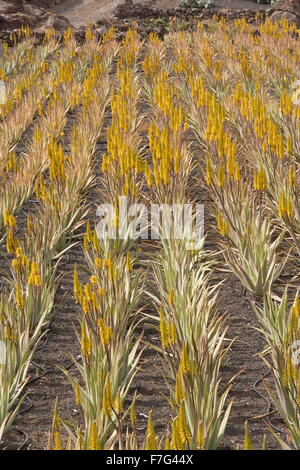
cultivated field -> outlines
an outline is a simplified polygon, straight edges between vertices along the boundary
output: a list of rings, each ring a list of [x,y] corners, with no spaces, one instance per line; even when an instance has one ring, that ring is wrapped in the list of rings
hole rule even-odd
[[[300,61],[298,31],[286,23],[251,26],[241,19],[229,24],[224,21],[199,24],[196,32],[171,32],[162,40],[153,34],[143,42],[132,28],[122,42],[116,42],[113,28],[98,42],[89,28],[83,45],[77,44],[72,29],[65,32],[61,42],[50,29],[41,44],[36,46],[31,32],[26,29],[11,37],[15,47],[4,46],[0,66],[3,94],[0,109],[0,282],[0,448],[71,449],[257,449],[283,447],[300,450],[300,305],[299,292],[300,218],[300,102],[298,94]],[[147,239],[137,239],[124,226],[119,197],[127,197],[127,206],[137,203],[150,210],[151,204],[204,204],[204,238],[196,244],[171,232],[165,237],[164,222],[175,219],[167,216],[157,225],[159,239],[150,239],[151,217]],[[115,238],[99,237],[97,209],[103,203],[116,209],[108,221]],[[132,212],[129,218],[138,230],[139,214]],[[196,212],[189,213],[189,222],[195,224]]]

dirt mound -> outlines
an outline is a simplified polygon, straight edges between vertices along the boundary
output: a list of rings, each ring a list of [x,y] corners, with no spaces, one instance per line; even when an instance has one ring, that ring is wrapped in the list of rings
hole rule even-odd
[[[276,6],[276,8],[280,8],[293,11],[295,12],[300,11],[300,0],[279,0]]]
[[[124,2],[118,5],[114,11],[115,17],[122,19],[130,17],[137,17],[135,18],[141,17],[141,18],[153,15],[154,13],[154,9],[156,2],[155,0],[150,1],[146,1],[138,3],[134,3],[133,0],[125,0]]]
[[[274,8],[274,11],[270,18],[274,21],[278,21],[284,19],[291,23],[294,23],[300,29],[300,0],[279,0],[279,1]]]
[[[21,28],[23,26],[27,26],[35,30],[42,31],[49,28],[53,28],[58,31],[64,31],[69,25],[68,20],[63,16],[50,13],[45,10],[27,2],[20,0],[6,0],[4,1],[0,0],[0,30],[12,30]],[[43,0],[35,0],[43,4]]]
[[[28,0],[28,3],[32,4],[38,7],[46,8],[51,8],[57,5],[64,3],[64,0]]]

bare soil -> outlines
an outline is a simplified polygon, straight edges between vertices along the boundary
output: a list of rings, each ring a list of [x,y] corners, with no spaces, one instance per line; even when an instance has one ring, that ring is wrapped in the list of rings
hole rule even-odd
[[[63,15],[76,27],[84,26],[89,22],[96,22],[104,18],[110,17],[118,4],[122,3],[122,0],[67,0],[58,6],[52,7],[51,12]],[[219,0],[217,3],[216,8],[221,9],[228,9],[232,10],[237,9],[244,9],[259,10],[268,8],[270,5],[262,5],[250,0]],[[178,7],[181,0],[156,0],[156,7],[160,9],[169,9]],[[134,0],[134,3],[140,3],[139,0]]]

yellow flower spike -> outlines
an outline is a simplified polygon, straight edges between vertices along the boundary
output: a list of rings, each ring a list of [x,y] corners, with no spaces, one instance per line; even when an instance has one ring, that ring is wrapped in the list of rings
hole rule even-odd
[[[222,165],[220,165],[218,169],[218,183],[219,187],[224,187],[225,181],[225,175],[224,166]]]
[[[276,153],[278,157],[278,158],[282,159],[284,156],[284,142],[282,134],[281,134],[277,137],[276,146]]]
[[[23,310],[25,305],[25,299],[21,289],[20,283],[18,281],[16,284],[16,304],[19,308]]]
[[[29,214],[27,217],[27,231],[29,235],[31,235],[33,231],[32,217]]]
[[[82,300],[82,308],[85,315],[87,315],[91,312],[91,308],[90,301],[88,298],[84,296]],[[81,296],[81,290],[80,292],[80,298]]]
[[[108,261],[107,259],[107,265],[106,263],[109,279],[111,281],[113,281],[115,278],[116,271],[115,271],[113,262],[112,261],[112,252],[110,252],[109,257]]]
[[[267,142],[265,138],[262,143],[262,150],[265,154],[267,151],[268,146],[267,148]]]
[[[212,184],[212,180],[213,172],[211,164],[210,159],[207,159],[206,170],[206,181],[207,185],[211,185]]]
[[[291,154],[293,149],[292,146],[292,140],[290,134],[288,137],[287,135],[286,142],[286,154],[289,155]]]
[[[230,177],[235,177],[236,166],[235,157],[229,155],[227,159],[226,170],[227,168],[227,173],[228,173]]]
[[[284,191],[283,190],[280,194],[279,198],[278,207],[278,211],[279,217],[283,218],[287,217],[291,218],[292,217],[294,213],[292,200],[290,196],[286,196]]]
[[[80,288],[79,276],[78,273],[77,264],[75,264],[74,272],[73,283],[73,290],[74,296],[76,300],[77,304],[79,302]]]
[[[266,173],[261,164],[260,167],[258,171],[254,176],[254,189],[258,191],[264,191],[267,187],[267,178]]]
[[[293,314],[294,314],[296,319],[300,319],[300,299],[298,295],[299,294],[297,294],[294,301],[293,310]]]
[[[93,286],[97,286],[97,277],[95,276],[91,276],[89,280]]]
[[[290,334],[289,341],[291,341],[291,343],[296,336],[296,339],[300,328],[300,301],[297,293],[296,295],[293,306],[292,306],[289,319],[290,319],[290,326],[289,331],[290,329]]]
[[[96,295],[96,292],[93,292],[92,295],[92,301],[91,299],[92,309],[96,312],[98,312],[100,310],[100,306]]]
[[[218,154],[219,158],[222,158],[224,155],[224,132],[222,128],[220,128],[217,135],[217,144]]]
[[[84,321],[82,322],[81,341],[81,349],[83,357],[86,358],[89,356],[89,340],[87,336],[86,326]]]
[[[7,227],[13,228],[16,227],[16,221],[15,217],[6,210],[4,214],[4,225]]]
[[[291,198],[290,195],[289,195],[287,199],[287,209],[286,207],[287,216],[290,218],[292,218],[294,215],[293,203]]]
[[[181,439],[180,429],[179,418],[178,416],[173,420],[172,425],[172,430],[171,449],[174,450],[184,450],[184,446]]]
[[[132,265],[131,256],[129,252],[126,255],[126,270],[127,272],[131,272],[132,270]]]
[[[52,429],[55,433],[55,431],[59,431],[60,427],[60,419],[58,415],[57,404],[57,399],[55,403],[53,418]]]
[[[295,186],[295,175],[293,167],[291,167],[290,166],[288,175],[289,177],[289,183],[292,188],[296,187]]]
[[[185,409],[184,400],[182,400],[180,405],[179,414],[179,429],[181,441],[188,444],[191,438],[191,435],[187,422]]]
[[[120,415],[123,411],[123,409],[121,395],[120,391],[118,391],[116,399],[115,398],[114,408],[117,414]]]
[[[168,300],[171,305],[174,305],[174,299],[175,301],[174,295],[174,291],[172,290],[170,290],[168,294]]]
[[[98,290],[100,297],[105,297],[106,293],[106,290],[103,288],[99,288]]]
[[[294,114],[297,120],[299,120],[300,118],[300,108],[299,106],[294,110]]]
[[[84,250],[88,252],[90,247],[87,235],[87,233],[85,233],[84,238]]]
[[[252,440],[248,423],[248,421],[246,421],[245,424],[245,431],[244,446],[244,450],[250,451],[248,450],[253,450],[253,447]]]
[[[157,450],[156,436],[155,433],[152,417],[152,411],[150,411],[149,415],[147,428],[146,433],[146,439],[145,446],[145,450]]]
[[[20,246],[16,249],[16,256],[18,259],[22,259],[23,255],[24,257],[22,249]]]
[[[35,275],[34,278],[33,285],[37,287],[40,286],[41,286],[41,278],[39,274]]]
[[[225,237],[228,235],[229,231],[229,224],[227,220],[225,220],[220,210],[218,210],[217,217],[217,222],[218,228],[222,236]]]
[[[175,153],[174,164],[174,171],[177,175],[178,174],[180,173],[180,169],[181,155],[180,148],[177,148]]]
[[[92,30],[90,29],[91,28],[87,29],[85,34],[85,38],[87,41],[91,41],[94,37]]]
[[[187,114],[185,117],[183,130],[186,132],[187,130],[188,132],[189,126],[189,119]]]
[[[101,343],[105,346],[109,345],[112,339],[113,335],[112,330],[109,326],[105,325],[104,321],[100,318],[98,320],[98,325]]]
[[[91,285],[88,281],[85,285],[84,291],[86,298],[90,301],[92,300],[92,296]]]
[[[137,423],[137,418],[136,414],[135,405],[136,404],[132,403],[129,410],[130,419],[132,427],[135,428]]]
[[[96,421],[93,421],[91,424],[89,432],[89,450],[93,451],[100,450],[100,449],[97,426]]]
[[[46,198],[46,187],[43,175],[41,174],[40,173],[39,181],[39,185],[37,191],[36,189],[36,193],[37,197],[42,198],[44,201]]]
[[[182,349],[180,364],[180,370],[184,376],[190,373],[190,368],[188,356],[186,345],[184,345]]]
[[[168,434],[166,438],[164,450],[171,450],[171,440],[169,434]]]
[[[182,374],[180,370],[179,369],[176,377],[175,392],[175,398],[177,403],[180,404],[181,402],[184,398],[185,393],[184,390],[184,386]]]
[[[30,273],[28,277],[28,285],[35,286],[40,286],[41,284],[41,279],[38,266],[36,262],[33,261],[31,264],[31,268]]]
[[[54,445],[53,450],[58,451],[58,450],[62,450],[62,445],[60,431],[57,430],[53,432],[53,437]]]
[[[203,449],[204,441],[204,437],[203,428],[201,423],[199,423],[197,434],[197,448],[198,450],[202,450]]]
[[[110,417],[113,409],[113,399],[111,390],[111,386],[109,378],[107,376],[104,388],[103,403],[102,407],[104,415],[108,417]]]
[[[16,171],[17,169],[17,160],[16,153],[14,152],[10,152],[9,154],[9,158],[6,165],[6,170],[8,174],[11,171]]]
[[[113,40],[115,35],[115,28],[112,26],[111,26],[108,31],[104,34],[102,40],[103,42],[107,42]]]
[[[12,262],[12,267],[17,274],[20,274],[20,263],[18,259],[13,259]]]
[[[103,266],[103,260],[101,258],[97,257],[94,258],[94,263],[95,267],[99,269],[100,268]]]
[[[27,270],[28,272],[30,267],[30,262],[28,258],[27,257],[23,255],[20,259],[21,259],[21,263],[23,267],[24,266]],[[17,247],[17,249],[16,252],[18,249]]]
[[[11,328],[9,324],[10,323],[6,323],[5,330],[5,337],[10,340],[12,340]]]
[[[163,349],[166,349],[168,345],[168,331],[167,324],[162,308],[160,310],[160,332],[162,345]]]
[[[75,403],[79,406],[81,406],[82,402],[81,395],[81,390],[79,385],[76,381],[75,392]]]
[[[100,252],[100,246],[99,239],[97,235],[97,231],[95,230],[94,229],[93,236],[93,246],[94,250],[98,253]]]
[[[174,321],[170,320],[168,323],[167,327],[168,337],[168,342],[171,347],[174,343],[175,345],[177,335],[176,331],[176,327]]]

